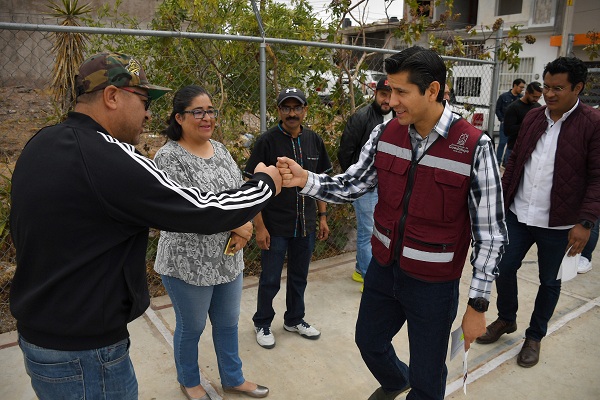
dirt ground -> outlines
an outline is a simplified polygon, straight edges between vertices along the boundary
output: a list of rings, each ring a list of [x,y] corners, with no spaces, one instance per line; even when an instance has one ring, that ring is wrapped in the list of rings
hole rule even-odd
[[[41,128],[58,122],[55,109],[49,94],[43,90],[30,88],[23,86],[15,86],[11,87],[0,87],[0,165],[13,165],[27,141]],[[141,142],[138,148],[143,154],[152,156],[160,146],[164,144],[165,139],[161,136],[145,134],[141,137]]]

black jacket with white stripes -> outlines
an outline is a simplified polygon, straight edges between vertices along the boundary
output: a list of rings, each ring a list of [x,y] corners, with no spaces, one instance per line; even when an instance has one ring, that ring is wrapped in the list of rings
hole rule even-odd
[[[42,129],[28,142],[16,164],[12,180],[10,227],[17,253],[17,266],[10,293],[10,309],[17,321],[18,330],[25,340],[42,347],[60,350],[87,350],[107,346],[128,337],[127,324],[142,314],[149,305],[145,260],[149,227],[154,227],[162,230],[211,234],[233,229],[252,219],[275,194],[275,184],[267,174],[259,173],[240,188],[219,193],[202,193],[196,188],[185,188],[172,181],[149,159],[143,156],[131,145],[120,142],[109,135],[105,129],[88,116],[80,113],[70,113],[67,120],[62,123]]]

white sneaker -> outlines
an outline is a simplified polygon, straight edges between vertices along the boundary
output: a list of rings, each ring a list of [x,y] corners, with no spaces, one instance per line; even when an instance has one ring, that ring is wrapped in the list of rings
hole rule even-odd
[[[308,339],[315,340],[319,338],[321,333],[315,328],[303,320],[300,323],[294,326],[288,326],[284,324],[283,326],[285,330],[291,332],[295,332],[299,334],[303,337]]]
[[[592,268],[592,264],[590,260],[583,256],[580,256],[577,273],[579,274],[583,274],[589,272]]]
[[[275,345],[275,339],[269,327],[263,328],[255,327],[256,336],[256,340],[259,345],[264,348],[268,349],[272,349]]]

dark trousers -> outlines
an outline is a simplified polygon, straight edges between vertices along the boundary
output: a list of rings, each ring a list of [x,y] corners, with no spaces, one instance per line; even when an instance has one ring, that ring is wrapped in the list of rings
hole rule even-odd
[[[498,315],[501,319],[509,321],[516,321],[518,306],[517,272],[522,265],[522,261],[533,244],[537,244],[538,252],[538,264],[540,285],[537,294],[534,307],[529,326],[525,333],[525,337],[539,342],[546,335],[548,323],[553,314],[559,298],[561,287],[561,281],[556,279],[568,242],[568,229],[559,230],[529,226],[518,221],[517,217],[511,210],[506,213],[506,222],[509,239],[509,244],[505,246],[505,252],[499,265],[499,275],[496,282],[498,296],[497,301]]]
[[[258,327],[270,327],[276,312],[273,307],[273,301],[280,288],[280,283],[284,261],[287,254],[286,311],[284,315],[284,323],[289,326],[297,325],[303,320],[305,313],[304,294],[307,283],[308,270],[315,244],[315,232],[305,237],[284,237],[270,236],[270,250],[261,250],[261,264],[262,270],[259,281],[257,305],[257,310],[253,317],[254,325]]]
[[[447,374],[446,358],[451,327],[457,312],[459,288],[459,280],[441,283],[426,282],[412,278],[401,271],[397,263],[384,268],[373,257],[365,278],[365,284],[358,315],[355,340],[364,361],[371,372],[386,391],[402,390],[410,381],[411,389],[407,399],[432,399],[440,400],[444,398]],[[408,330],[410,357],[410,367],[398,359],[391,341],[406,322]]]

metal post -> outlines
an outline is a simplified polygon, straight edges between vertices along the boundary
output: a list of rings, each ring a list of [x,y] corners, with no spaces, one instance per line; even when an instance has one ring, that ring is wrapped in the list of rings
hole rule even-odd
[[[266,80],[266,36],[258,7],[255,0],[252,0],[252,5],[257,21],[261,36],[264,40],[260,43],[259,56],[259,69],[260,73],[259,84],[259,97],[260,119],[260,129],[261,133],[266,131],[267,127],[266,126]]]
[[[260,45],[259,53],[260,61],[260,79],[259,83],[260,89],[259,99],[260,115],[260,133],[265,132],[267,128],[266,123],[266,114],[267,112],[266,103],[266,44],[267,43],[263,42]]]
[[[570,33],[568,35],[567,45],[566,50],[565,57],[572,57],[573,47],[575,35],[576,34]]]
[[[501,47],[503,34],[503,26],[502,24],[496,33],[495,48],[495,60],[493,68],[494,68],[492,82],[492,86],[490,94],[490,106],[488,118],[488,134],[493,140],[494,138],[495,111],[498,94],[499,85],[500,71],[502,63],[499,59],[499,55]]]

